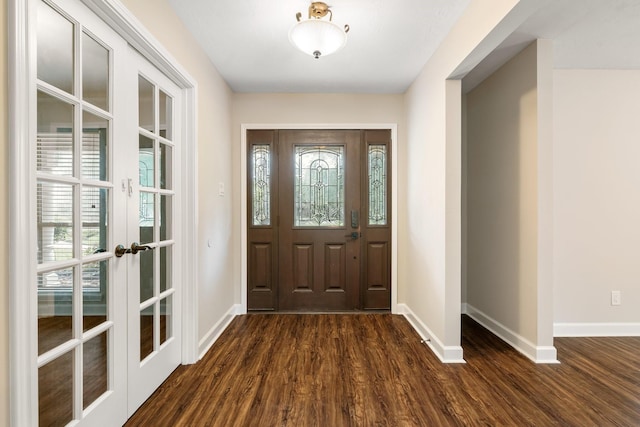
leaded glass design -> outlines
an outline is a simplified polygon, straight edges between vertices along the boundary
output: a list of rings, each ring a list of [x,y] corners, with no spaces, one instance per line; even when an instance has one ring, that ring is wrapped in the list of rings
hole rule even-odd
[[[294,222],[296,227],[315,227],[319,226],[334,227],[344,226],[344,146],[295,146]]]
[[[387,196],[386,192],[387,184],[387,177],[386,173],[387,169],[386,145],[369,145],[368,150],[368,184],[369,200],[368,213],[370,225],[387,225]]]
[[[271,225],[271,213],[270,209],[271,197],[271,150],[270,145],[253,145],[252,150],[253,173],[252,180],[252,194],[253,198],[252,215],[252,225],[257,226]]]

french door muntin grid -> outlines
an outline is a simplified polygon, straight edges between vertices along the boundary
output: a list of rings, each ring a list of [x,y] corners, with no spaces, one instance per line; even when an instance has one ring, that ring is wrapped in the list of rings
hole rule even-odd
[[[82,420],[84,411],[97,404],[111,387],[114,373],[108,368],[112,363],[106,362],[106,388],[86,402],[85,390],[84,351],[88,343],[102,335],[106,343],[106,357],[109,362],[113,357],[113,306],[109,278],[113,274],[112,254],[106,249],[113,243],[112,228],[105,225],[105,229],[97,231],[101,235],[99,246],[106,245],[87,255],[83,249],[83,206],[92,189],[102,194],[99,210],[106,215],[98,215],[107,221],[106,212],[112,210],[112,200],[113,184],[107,180],[112,176],[106,167],[112,165],[110,148],[105,151],[105,173],[95,179],[83,172],[85,137],[83,118],[87,114],[106,122],[106,147],[111,147],[111,130],[113,118],[111,111],[111,89],[107,89],[107,111],[86,101],[83,95],[83,44],[89,37],[107,52],[108,81],[112,82],[113,58],[112,51],[84,27],[50,3],[39,3],[41,8],[50,7],[71,24],[73,40],[72,45],[72,94],[58,88],[48,82],[38,79],[36,85],[38,92],[72,108],[70,129],[50,129],[52,133],[70,134],[71,174],[61,175],[47,167],[39,167],[36,173],[39,204],[39,221],[43,220],[42,211],[45,203],[56,203],[47,197],[56,197],[55,189],[52,194],[43,194],[43,188],[70,190],[70,210],[71,252],[60,261],[54,256],[44,258],[42,223],[39,232],[39,253],[37,271],[38,282],[44,281],[46,276],[65,271],[70,271],[69,286],[50,289],[36,285],[39,300],[52,299],[55,303],[47,310],[62,310],[62,314],[71,315],[71,333],[69,338],[38,354],[37,361],[38,373],[46,372],[47,365],[71,359],[70,379],[72,399],[69,417]],[[99,292],[106,292],[103,298],[104,321],[92,327],[84,324],[85,308],[84,287],[87,277],[82,270],[95,268],[99,264]],[[39,147],[47,137],[43,134],[35,146]],[[63,302],[61,309],[57,307],[56,301]],[[44,13],[50,13],[49,9],[44,9]],[[61,127],[67,127],[69,123],[64,123]],[[41,166],[43,162],[36,162]]]
[[[152,254],[140,253],[140,360],[142,364],[173,339],[172,321],[173,297],[175,290],[171,282],[172,275],[170,270],[172,253],[175,242],[172,237],[173,199],[175,195],[173,188],[173,167],[175,144],[171,141],[173,125],[173,99],[149,77],[140,74],[138,79],[139,89],[139,198],[139,223],[140,243],[154,248]],[[149,279],[147,270],[144,265],[151,259],[152,287],[150,295],[144,288]],[[152,105],[152,123],[142,116],[145,102]],[[142,98],[149,88],[152,92],[150,101]],[[149,329],[147,318],[151,316],[153,320]],[[152,346],[149,346],[149,332],[152,338]]]

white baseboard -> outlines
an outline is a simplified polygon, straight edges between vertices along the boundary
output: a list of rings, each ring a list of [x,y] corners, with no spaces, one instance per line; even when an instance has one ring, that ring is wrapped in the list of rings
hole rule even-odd
[[[559,323],[554,323],[554,337],[561,337],[635,337],[640,336],[640,323]]]
[[[468,304],[466,303],[462,303],[461,306],[461,314],[468,314]]]
[[[415,314],[406,304],[398,304],[398,313],[403,315],[433,352],[443,363],[466,363],[463,358],[463,350],[461,346],[445,346]]]
[[[528,358],[536,363],[545,364],[560,363],[557,359],[557,352],[554,346],[536,346],[528,340],[500,323],[469,304],[466,304],[466,314]]]
[[[237,314],[238,315],[242,310],[240,304],[235,304],[224,315],[204,336],[199,342],[198,348],[199,354],[199,360],[203,358],[204,356],[222,333],[228,326]]]

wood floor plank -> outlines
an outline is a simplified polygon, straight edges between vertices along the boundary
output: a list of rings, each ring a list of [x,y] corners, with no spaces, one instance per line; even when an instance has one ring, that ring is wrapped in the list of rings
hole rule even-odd
[[[407,426],[640,426],[640,338],[560,338],[555,340],[561,365],[536,365],[467,317],[463,317],[463,345],[466,364],[444,365],[436,358],[403,317],[386,314],[254,314],[237,317],[201,361],[194,365],[179,367],[125,425],[134,426]]]

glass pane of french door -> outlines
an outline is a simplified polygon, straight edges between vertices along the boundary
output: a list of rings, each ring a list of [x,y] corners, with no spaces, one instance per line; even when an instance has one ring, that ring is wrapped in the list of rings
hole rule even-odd
[[[122,401],[126,396],[116,367],[117,352],[126,341],[122,335],[116,336],[116,325],[124,319],[125,310],[118,310],[114,305],[117,272],[113,251],[116,230],[122,225],[112,213],[116,204],[113,168],[114,142],[113,86],[109,84],[115,73],[113,68],[115,49],[126,50],[125,42],[77,0],[34,0],[36,14],[37,82],[35,128],[37,239],[37,270],[36,274],[37,318],[38,423],[43,426],[65,425],[71,421],[80,425],[93,424],[92,417],[104,410],[111,414],[116,423],[127,413]]]

